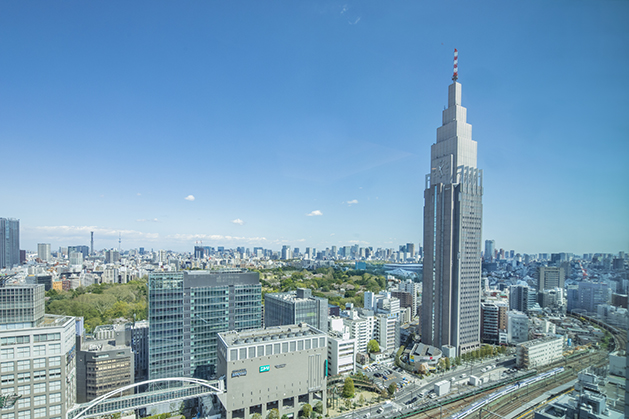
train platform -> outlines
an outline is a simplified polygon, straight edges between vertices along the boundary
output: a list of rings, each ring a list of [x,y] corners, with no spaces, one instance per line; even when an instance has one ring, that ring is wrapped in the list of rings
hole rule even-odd
[[[547,400],[552,396],[574,387],[574,386],[578,379],[574,379],[564,384],[547,391],[538,397],[528,402],[504,417],[504,419],[516,419],[520,417],[524,413],[535,407],[541,403]]]

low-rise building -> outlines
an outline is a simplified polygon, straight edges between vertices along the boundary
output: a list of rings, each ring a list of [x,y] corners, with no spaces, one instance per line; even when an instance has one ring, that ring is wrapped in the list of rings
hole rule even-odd
[[[252,330],[222,332],[218,334],[218,361],[217,370],[219,377],[224,377],[226,392],[218,396],[226,419],[239,418],[247,418],[256,413],[261,414],[264,418],[273,409],[277,409],[280,415],[297,418],[305,403],[314,407],[321,401],[324,416],[326,411],[327,357],[327,334],[307,324],[299,324]]]
[[[356,340],[351,338],[347,332],[345,333],[335,331],[330,331],[328,337],[328,375],[353,374],[355,369]]]
[[[518,367],[528,369],[547,365],[561,358],[562,357],[563,343],[564,338],[560,336],[558,337],[550,337],[524,342],[517,345],[516,354],[516,363]]]

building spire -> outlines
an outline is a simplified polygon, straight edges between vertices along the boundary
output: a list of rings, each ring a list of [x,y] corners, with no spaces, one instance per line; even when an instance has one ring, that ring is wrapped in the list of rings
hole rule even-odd
[[[458,52],[456,48],[455,47],[454,54],[454,64],[453,75],[452,79],[455,83],[458,79]]]

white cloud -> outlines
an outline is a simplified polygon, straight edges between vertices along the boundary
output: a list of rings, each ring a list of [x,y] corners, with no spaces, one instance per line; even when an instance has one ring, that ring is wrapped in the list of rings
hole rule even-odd
[[[94,226],[39,226],[34,228],[34,230],[47,234],[47,240],[60,240],[72,238],[79,238],[84,239],[90,236],[90,232],[94,232],[95,237],[111,237],[116,238],[120,235],[124,238],[155,240],[159,238],[159,233],[147,233],[134,230],[120,230],[105,228]]]
[[[356,199],[352,199],[354,200],[347,201],[346,204],[348,204],[350,206],[354,204],[358,204],[358,200]]]
[[[240,243],[244,242],[253,244],[264,243],[270,243],[265,237],[242,237],[225,235],[211,234],[175,234],[167,236],[167,239],[171,239],[176,241],[189,242],[201,240],[204,241],[214,241],[227,242]]]
[[[353,22],[350,21],[349,24],[351,25],[355,25],[360,21],[361,17],[359,17]]]
[[[154,219],[138,219],[135,221],[140,222],[159,222],[157,218],[152,218]]]
[[[195,199],[196,198],[192,195],[188,195],[188,196],[184,198],[185,200],[190,201],[194,201]]]
[[[237,218],[237,219],[231,221],[233,224],[242,225],[244,224],[244,221],[240,219]]]
[[[368,245],[369,243],[369,242],[361,240],[350,240],[349,243],[357,244],[361,244]]]
[[[306,214],[306,216],[319,216],[323,215],[321,211],[319,210],[315,210],[310,213]]]
[[[340,13],[341,14],[345,13],[348,9],[347,5],[343,5],[343,7]]]
[[[137,193],[137,196],[141,196],[141,193]]]

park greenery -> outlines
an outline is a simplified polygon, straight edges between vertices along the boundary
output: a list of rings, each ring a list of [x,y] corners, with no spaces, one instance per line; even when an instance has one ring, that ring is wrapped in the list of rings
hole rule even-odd
[[[367,349],[368,353],[376,353],[380,352],[379,344],[378,343],[375,339],[373,339],[369,341],[367,345]]]
[[[353,398],[355,394],[355,390],[354,383],[351,377],[347,377],[344,382],[343,390],[342,392],[342,396],[347,399]]]
[[[50,290],[46,292],[46,313],[53,314],[83,317],[86,330],[92,332],[96,326],[113,323],[147,319],[147,280],[135,280],[125,284],[96,284],[67,291]]]

